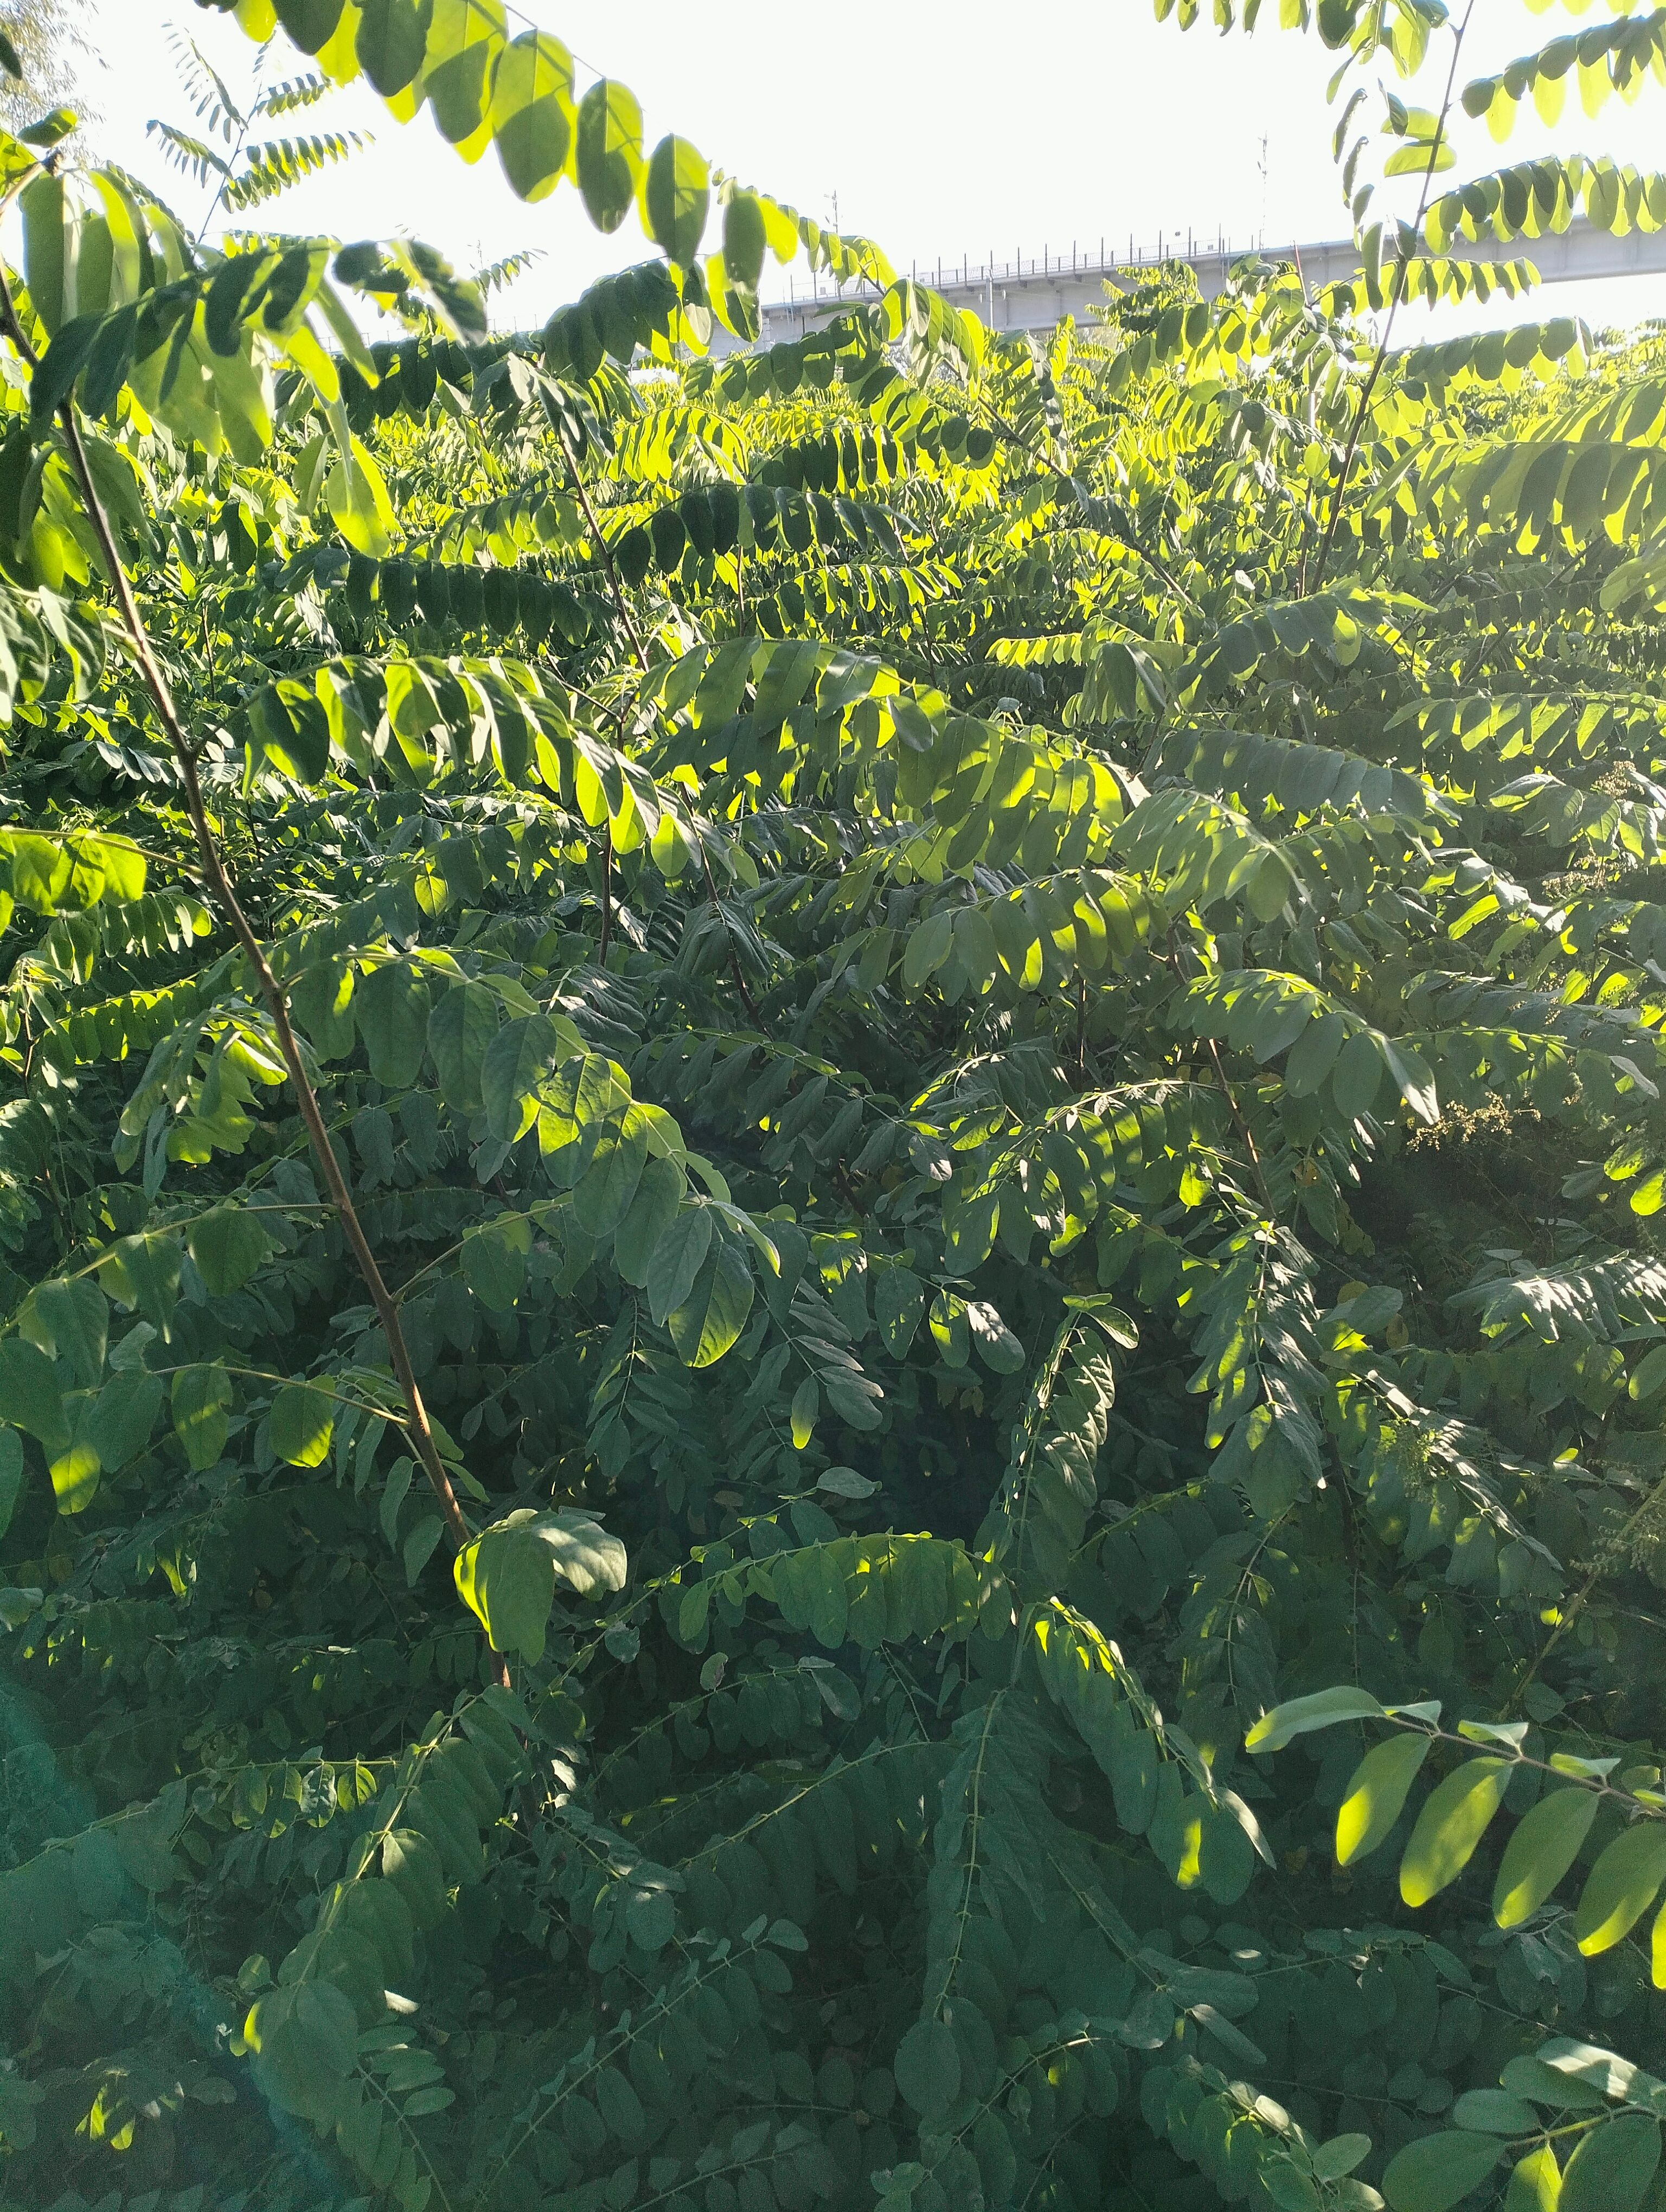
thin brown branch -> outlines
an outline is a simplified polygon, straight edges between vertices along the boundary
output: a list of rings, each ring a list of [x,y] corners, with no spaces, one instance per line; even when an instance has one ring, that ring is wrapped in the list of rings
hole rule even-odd
[[[603,533],[563,428],[557,422],[553,425],[572,488],[583,512],[591,537],[601,557],[622,626],[629,640],[640,668],[645,674],[649,667],[646,651],[635,623],[611,548]]]
[[[1348,484],[1370,404],[1387,356],[1394,325],[1406,291],[1408,256],[1402,251],[1396,258],[1388,314],[1371,368],[1355,410],[1344,454],[1335,484],[1326,529],[1316,558],[1310,583],[1304,582],[1301,596],[1316,593],[1322,585],[1326,568],[1345,507]],[[1474,3],[1470,0],[1462,23],[1456,27],[1444,97],[1423,176],[1418,209],[1411,228],[1414,234],[1420,234],[1432,179],[1437,170],[1455,90],[1457,65]]]
[[[749,989],[739,963],[731,929],[721,902],[704,842],[696,828],[694,834],[698,845],[704,878],[709,900],[723,935],[728,966],[735,986],[755,1029],[766,1036],[769,1034]]]
[[[1256,1178],[1259,1194],[1270,1218],[1275,1212],[1262,1163],[1248,1122],[1227,1076],[1217,1040],[1209,1037],[1206,1042],[1220,1088],[1227,1102]]]
[[[1586,1578],[1571,1601],[1562,1607],[1547,1638],[1517,1678],[1504,1710],[1508,1711],[1519,1702],[1544,1665],[1578,1623],[1601,1578],[1624,1559],[1630,1542],[1639,1525],[1658,1509],[1666,1495],[1666,1476],[1655,1484],[1622,1525],[1596,1547]]]
[[[610,546],[605,538],[562,426],[551,420],[572,488],[583,512],[592,538],[602,557],[620,621],[641,672],[648,673],[648,656],[632,616]],[[613,907],[613,847],[611,821],[605,830],[603,853],[602,918],[598,964],[605,965],[611,937]],[[621,708],[621,734],[623,738],[623,712]]]
[[[603,536],[563,428],[557,423],[554,427],[571,483],[605,564],[619,617],[643,673],[648,672],[648,657],[632,619],[611,552]],[[722,909],[704,843],[696,832],[709,901],[723,933],[730,973],[754,1027],[768,1035],[740,969],[727,919]],[[605,963],[611,933],[612,899],[612,846],[610,823],[604,847],[603,916],[600,958]]]
[[[289,1015],[285,996],[240,902],[221,854],[204,799],[196,756],[151,641],[92,472],[71,399],[66,398],[58,411],[65,445],[115,597],[137,667],[151,697],[176,762],[205,880],[250,966],[269,1013],[315,1158],[383,1328],[394,1373],[408,1409],[410,1434],[440,1507],[453,1548],[461,1550],[471,1534],[433,1435],[395,1304],[368,1240],[331,1142]],[[33,364],[35,357],[19,325],[3,272],[0,272],[0,324],[22,358]]]
[[[613,853],[611,820],[604,830],[602,911],[598,965],[605,966],[611,943],[613,912],[612,882]]]

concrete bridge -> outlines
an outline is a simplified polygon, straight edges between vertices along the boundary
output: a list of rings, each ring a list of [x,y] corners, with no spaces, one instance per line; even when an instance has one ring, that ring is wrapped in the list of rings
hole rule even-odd
[[[1310,289],[1350,277],[1359,270],[1358,251],[1352,239],[1306,244],[1236,245],[1221,235],[1210,241],[1160,236],[1154,250],[1138,249],[1131,239],[1125,254],[1110,240],[1013,260],[915,264],[910,273],[958,307],[970,307],[991,328],[1005,331],[1049,330],[1067,315],[1080,317],[1104,301],[1106,281],[1126,284],[1180,262],[1193,268],[1205,299],[1219,295],[1234,267],[1249,254],[1295,264]],[[1460,242],[1454,258],[1529,261],[1543,284],[1666,273],[1666,230],[1614,236],[1578,217],[1564,233],[1502,246]],[[812,280],[807,291],[796,283],[789,297],[763,308],[760,343],[774,343],[800,337],[853,301],[875,296],[871,286],[834,287],[827,279]],[[733,351],[739,343],[719,328],[714,331],[714,352]]]

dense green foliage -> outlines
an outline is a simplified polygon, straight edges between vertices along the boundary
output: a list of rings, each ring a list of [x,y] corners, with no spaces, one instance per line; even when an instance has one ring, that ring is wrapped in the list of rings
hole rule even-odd
[[[1168,278],[1043,345],[998,337],[668,139],[645,158],[635,101],[480,0],[240,0],[282,81],[169,143],[240,221],[314,162],[246,137],[356,73],[535,199],[570,178],[605,230],[637,207],[662,257],[598,285],[533,335],[489,334],[478,289],[428,250],[252,234],[208,249],[131,176],[57,167],[66,118],[0,149],[23,237],[0,356],[0,709],[5,715],[0,1139],[0,2203],[201,2212],[340,2203],[574,2212],[1078,2212],[1207,2208],[1629,2212],[1657,2203],[1666,2053],[1666,1797],[1652,1737],[1666,1529],[1666,1114],[1663,1114],[1666,373],[1657,337],[1598,342],[1572,324],[1379,351],[1362,312],[1531,280],[1453,242],[1660,217],[1666,184],[1572,156],[1436,191],[1450,128],[1576,76],[1590,108],[1659,61],[1659,19],[1622,15],[1427,109],[1390,100],[1388,172],[1422,187],[1416,221],[1377,222],[1347,108],[1335,142],[1363,242],[1359,284],[1310,299],[1295,273],[1252,264],[1212,307]],[[1436,0],[1321,0],[1316,29],[1354,66],[1445,78],[1456,36]],[[805,342],[711,358],[713,321],[747,336],[768,252],[873,283]]]

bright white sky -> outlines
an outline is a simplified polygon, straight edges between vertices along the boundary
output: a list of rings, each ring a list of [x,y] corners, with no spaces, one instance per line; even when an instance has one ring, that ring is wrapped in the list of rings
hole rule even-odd
[[[1264,29],[1250,39],[1155,23],[1150,0],[1048,0],[1022,9],[986,0],[845,0],[815,8],[775,0],[522,0],[521,15],[563,38],[592,74],[621,76],[642,100],[649,143],[673,128],[694,140],[711,161],[824,221],[868,233],[899,264],[1016,255],[1110,238],[1154,246],[1159,232],[1310,241],[1345,233],[1323,93],[1331,62],[1316,40]],[[491,154],[467,171],[423,116],[402,129],[366,88],[351,87],[298,122],[373,133],[378,143],[349,169],[298,188],[274,215],[286,228],[368,235],[405,228],[472,266],[532,246],[547,257],[498,313],[537,322],[596,276],[651,252],[633,218],[611,240],[593,232],[571,188],[531,209],[509,194]],[[155,114],[194,127],[173,64],[167,27],[188,30],[241,95],[252,84],[252,46],[231,21],[180,0],[94,0],[101,14],[84,104],[102,114],[94,137],[100,153],[153,177],[183,213],[201,204],[192,188],[167,173],[144,125]],[[1494,148],[1482,125],[1465,125],[1459,176],[1558,145],[1666,168],[1666,89],[1650,82],[1633,108],[1614,102],[1593,123],[1572,108],[1554,134],[1527,113],[1505,148]],[[1535,304],[1441,318],[1443,329],[1574,312],[1608,324],[1666,312],[1666,277],[1547,288]],[[1562,14],[1532,15],[1521,0],[1478,0],[1461,78],[1483,72],[1570,26]],[[770,268],[764,295],[785,295],[787,273]],[[277,75],[296,74],[301,60],[280,46]]]

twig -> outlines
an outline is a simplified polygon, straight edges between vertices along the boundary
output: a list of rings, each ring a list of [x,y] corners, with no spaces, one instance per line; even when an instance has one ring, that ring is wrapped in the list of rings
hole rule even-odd
[[[571,482],[593,538],[602,556],[621,621],[644,675],[649,668],[647,655],[629,612],[611,552],[602,535],[562,427],[556,422],[554,427]],[[768,1033],[740,969],[728,923],[721,906],[703,842],[696,832],[709,901],[723,933],[730,972],[754,1027],[767,1036]],[[605,842],[603,916],[600,958],[605,963],[611,932],[612,893],[611,889],[612,844],[610,823]]]
[[[1599,1579],[1623,1556],[1629,1539],[1640,1522],[1658,1506],[1666,1492],[1666,1476],[1654,1485],[1619,1530],[1596,1547],[1587,1577],[1571,1601],[1562,1609],[1551,1633],[1515,1684],[1504,1710],[1517,1705],[1543,1666],[1580,1618]]]
[[[1209,1037],[1205,1040],[1220,1091],[1224,1095],[1245,1149],[1268,1217],[1272,1219],[1276,1214],[1263,1166],[1250,1127],[1229,1079],[1216,1039]],[[1180,963],[1180,953],[1171,929],[1169,940],[1168,963],[1180,985],[1185,981]]]
[[[1226,1099],[1254,1171],[1260,1194],[1269,1217],[1274,1216],[1274,1209],[1260,1156],[1247,1121],[1226,1074],[1217,1040],[1210,1038],[1206,1040],[1219,1085]]]
[[[635,624],[611,549],[603,533],[562,426],[552,417],[552,422],[571,485],[579,501],[593,539],[601,556],[621,623],[641,672],[646,674],[649,669],[647,653]]]
[[[604,537],[562,425],[551,416],[551,421],[570,483],[582,510],[593,539],[603,560],[619,618],[642,674],[648,673],[648,658],[634,622],[611,549]],[[613,899],[612,884],[613,846],[611,820],[605,830],[603,852],[602,921],[598,963],[605,967],[611,938]],[[623,705],[619,714],[623,738]]]
[[[91,471],[70,397],[66,397],[57,410],[70,459],[140,674],[152,698],[177,764],[205,879],[252,969],[270,1015],[315,1157],[384,1331],[395,1376],[409,1411],[409,1429],[456,1551],[470,1540],[471,1532],[435,1443],[395,1304],[368,1242],[331,1144],[291,1024],[283,993],[237,897],[206,811],[193,748],[155,654]],[[18,322],[5,272],[0,268],[0,326],[32,370],[39,360]]]
[[[1394,283],[1382,337],[1358,404],[1330,504],[1330,514],[1315,562],[1311,585],[1304,586],[1302,596],[1319,591],[1344,508],[1347,485],[1369,406],[1384,363],[1395,318],[1405,295],[1408,258],[1402,251],[1395,259]],[[1470,0],[1462,21],[1456,29],[1444,98],[1424,173],[1418,209],[1411,228],[1414,234],[1421,232],[1430,188],[1444,139],[1446,122],[1451,106],[1457,65],[1474,3]]]
[[[703,840],[696,829],[695,833],[708,897],[723,934],[727,962],[733,979],[754,1028],[767,1037],[769,1034],[749,990],[739,966],[728,921],[722,908]]]

